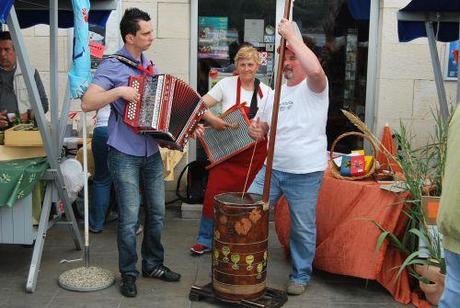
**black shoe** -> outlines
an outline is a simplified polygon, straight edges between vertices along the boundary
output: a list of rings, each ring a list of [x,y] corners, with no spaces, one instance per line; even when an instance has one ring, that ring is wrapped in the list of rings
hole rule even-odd
[[[98,234],[103,232],[103,229],[98,230],[93,228],[90,226],[89,227],[89,232],[94,234]]]
[[[175,282],[180,280],[181,276],[180,274],[174,272],[167,267],[161,264],[162,265],[158,265],[152,269],[153,270],[147,271],[143,270],[143,276],[149,278],[155,278],[170,282]]]
[[[120,291],[123,296],[128,297],[136,297],[137,293],[136,283],[135,285],[136,278],[135,276],[127,275],[126,276],[122,276],[122,283],[120,287]]]

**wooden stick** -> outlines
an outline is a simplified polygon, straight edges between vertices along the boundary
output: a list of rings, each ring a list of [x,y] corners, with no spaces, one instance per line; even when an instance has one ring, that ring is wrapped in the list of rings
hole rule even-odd
[[[286,43],[285,39],[281,36],[280,44],[278,65],[275,86],[275,94],[274,98],[270,130],[269,144],[268,148],[266,170],[264,182],[264,189],[262,199],[264,203],[264,210],[268,210],[269,197],[270,191],[271,178],[273,162],[274,150],[278,117],[279,106],[280,96],[282,77],[284,62],[284,58]],[[285,0],[285,4],[283,17],[286,19],[289,19],[291,3],[291,0]]]

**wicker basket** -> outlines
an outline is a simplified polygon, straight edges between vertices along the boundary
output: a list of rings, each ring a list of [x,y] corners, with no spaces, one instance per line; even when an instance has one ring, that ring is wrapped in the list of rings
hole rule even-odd
[[[375,172],[376,168],[376,162],[375,157],[377,152],[377,148],[373,141],[368,137],[362,133],[356,132],[349,132],[342,134],[336,138],[332,144],[330,151],[330,169],[333,176],[339,179],[350,180],[358,180],[366,178],[370,176]],[[366,174],[358,176],[345,176],[341,175],[340,170],[333,161],[334,157],[334,149],[337,143],[344,138],[348,137],[351,136],[357,136],[362,138],[366,140],[371,144],[373,151],[372,157],[374,157],[372,165],[368,172]]]

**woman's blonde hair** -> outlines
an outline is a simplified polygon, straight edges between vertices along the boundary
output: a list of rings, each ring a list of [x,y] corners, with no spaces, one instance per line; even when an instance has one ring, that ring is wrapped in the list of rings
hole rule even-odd
[[[237,64],[239,60],[243,60],[244,59],[249,60],[253,60],[258,64],[260,65],[262,61],[258,51],[253,47],[251,46],[244,46],[240,48],[235,56],[234,60],[235,64]]]

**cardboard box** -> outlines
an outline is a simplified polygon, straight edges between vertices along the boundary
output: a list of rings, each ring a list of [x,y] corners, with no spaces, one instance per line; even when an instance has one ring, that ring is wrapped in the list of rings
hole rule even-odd
[[[37,128],[33,128],[33,126],[29,124],[19,124],[5,131],[4,142],[4,146],[13,146],[32,147],[43,146],[43,144],[40,132]]]
[[[19,159],[23,159],[48,156],[47,155],[45,151],[43,147],[15,147],[0,145],[0,161],[3,161]]]

